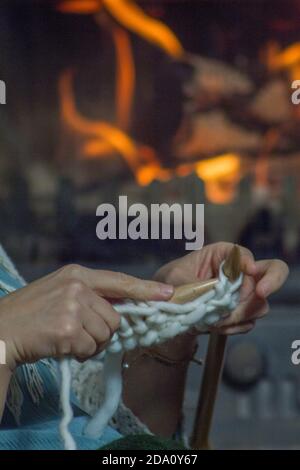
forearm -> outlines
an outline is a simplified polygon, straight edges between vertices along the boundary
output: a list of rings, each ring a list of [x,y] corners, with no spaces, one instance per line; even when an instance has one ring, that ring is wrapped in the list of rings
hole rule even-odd
[[[176,430],[180,421],[187,369],[190,360],[194,355],[196,343],[196,337],[189,334],[185,334],[156,347],[154,351],[153,358],[150,351],[134,352],[127,356],[129,367],[124,374],[124,394],[123,396],[125,403],[134,413],[143,422],[156,434],[163,436],[171,436]]]
[[[1,422],[3,413],[7,394],[8,389],[12,374],[11,370],[5,365],[0,365],[0,424]]]

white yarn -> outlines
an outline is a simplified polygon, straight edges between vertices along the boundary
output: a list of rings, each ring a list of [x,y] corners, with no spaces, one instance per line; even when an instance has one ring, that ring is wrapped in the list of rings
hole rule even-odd
[[[60,361],[61,379],[61,386],[60,397],[62,409],[63,416],[60,425],[60,433],[62,437],[64,442],[64,446],[66,450],[76,450],[76,444],[68,428],[69,425],[73,418],[73,412],[72,407],[70,402],[71,382],[71,371],[69,365],[68,359],[64,359]]]
[[[121,398],[122,390],[122,366],[123,352],[119,352],[117,353],[109,354],[105,361],[103,375],[105,387],[103,406],[99,409],[95,415],[90,421],[86,427],[85,434],[92,437],[101,436],[102,433],[108,422],[117,410]]]
[[[103,367],[104,369],[103,359],[98,358],[97,360],[91,359],[81,363],[73,359],[70,361],[72,377],[72,390],[77,399],[80,406],[85,412],[92,416],[97,412],[103,402],[105,390],[104,388],[105,382],[103,378]],[[115,429],[121,434],[126,436],[132,434],[152,434],[148,427],[135,416],[130,409],[125,406],[121,399],[117,410],[109,421],[108,425]]]
[[[235,309],[238,303],[238,291],[242,283],[242,275],[235,281],[231,283],[222,270],[223,263],[220,267],[219,274],[219,281],[213,289],[194,300],[185,304],[178,304],[157,301],[141,302],[126,301],[122,304],[114,305],[115,310],[119,312],[121,316],[120,328],[113,336],[105,351],[104,366],[105,396],[101,407],[85,428],[85,434],[95,438],[101,435],[117,408],[120,401],[122,390],[122,362],[124,353],[137,347],[147,347],[164,342],[185,332],[193,326],[200,331],[216,323]],[[70,399],[71,375],[69,362],[65,359],[61,364],[62,380],[61,399],[63,411],[63,417],[60,429],[66,450],[76,449],[76,445],[68,429],[69,424],[72,418],[72,409],[70,413]]]

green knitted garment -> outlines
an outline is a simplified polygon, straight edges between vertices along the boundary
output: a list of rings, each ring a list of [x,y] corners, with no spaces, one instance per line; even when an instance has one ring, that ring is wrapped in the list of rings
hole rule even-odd
[[[145,434],[135,434],[116,440],[105,446],[100,448],[99,450],[186,450],[182,443],[174,440],[161,438],[157,436],[153,436]]]

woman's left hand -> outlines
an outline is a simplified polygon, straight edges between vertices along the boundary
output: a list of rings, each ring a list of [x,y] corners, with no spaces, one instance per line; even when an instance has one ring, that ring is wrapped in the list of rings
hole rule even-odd
[[[247,249],[243,247],[239,247],[241,252],[241,261],[244,278],[241,289],[240,302],[238,306],[227,319],[223,320],[210,329],[216,330],[220,333],[225,335],[245,333],[251,330],[255,325],[256,320],[266,315],[269,311],[268,296],[278,290],[284,283],[288,275],[289,271],[287,264],[278,259],[255,261],[252,253]],[[230,253],[234,245],[226,242],[221,242],[206,246],[200,250],[189,254],[162,267],[155,275],[155,279],[161,281],[177,286],[193,282],[197,280],[206,280],[217,276],[220,264]]]

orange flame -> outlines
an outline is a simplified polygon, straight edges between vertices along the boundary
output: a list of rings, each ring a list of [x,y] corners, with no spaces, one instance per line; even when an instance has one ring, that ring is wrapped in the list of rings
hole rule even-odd
[[[124,132],[129,126],[135,83],[135,68],[129,36],[127,32],[114,24],[109,24],[115,45],[117,67],[116,100],[116,126],[103,121],[94,121],[82,116],[76,106],[73,89],[72,74],[70,70],[63,73],[59,81],[59,89],[61,100],[61,111],[63,120],[74,130],[86,138],[82,146],[83,156],[90,159],[105,158],[116,152],[120,154],[132,171],[138,183],[142,186],[150,185],[154,180],[167,181],[176,176],[186,176],[194,172],[204,181],[207,199],[217,204],[230,202],[235,194],[236,186],[242,175],[240,157],[235,154],[227,154],[194,163],[183,163],[172,169],[163,167],[152,148],[138,144]],[[149,17],[130,0],[65,0],[59,4],[59,10],[66,13],[97,13],[103,5],[121,25],[138,34],[145,39],[158,46],[171,56],[178,59],[184,54],[184,50],[176,37],[169,28],[160,22]]]
[[[61,2],[60,2],[58,6],[57,5],[57,10],[63,13],[84,14],[91,14],[95,13],[100,10],[100,9],[102,5],[102,0],[65,0]]]
[[[197,175],[205,182],[205,189],[206,195],[209,201],[218,204],[225,204],[230,202],[234,199],[237,183],[240,181],[242,173],[240,156],[236,154],[224,154],[205,161],[198,162],[195,166]]]
[[[159,21],[154,19],[149,16],[131,0],[103,0],[103,4],[113,17],[123,26],[153,44],[157,45],[169,55],[177,59],[181,58],[184,53],[184,50],[180,42],[171,30],[164,24]]]
[[[118,27],[113,27],[112,32],[115,45],[116,54],[117,70],[116,98],[117,118],[117,122],[120,128],[127,130],[130,123],[131,109],[133,100],[135,85],[135,68],[131,45],[128,33],[124,30]]]
[[[267,46],[265,53],[265,61],[270,71],[287,70],[290,74],[290,75],[293,80],[299,78],[300,60],[300,42],[295,43],[282,50],[276,42],[270,42]]]
[[[144,11],[131,0],[63,0],[58,4],[57,9],[63,13],[69,13],[86,14],[97,13],[103,5],[114,19],[123,26],[151,43],[156,45],[166,52],[167,54],[176,59],[180,59],[184,55],[184,50],[180,42],[173,32],[166,25],[144,13]]]
[[[208,200],[213,203],[218,204],[224,204],[229,203],[234,199],[237,186],[243,174],[240,155],[230,153],[221,155],[194,163],[186,164],[182,164],[173,169],[163,168],[158,163],[149,163],[139,168],[136,173],[137,182],[142,186],[147,186],[155,180],[164,182],[169,180],[175,176],[185,177],[195,171],[199,178],[205,182],[205,192]]]
[[[127,134],[114,126],[105,122],[89,120],[81,115],[76,108],[72,86],[72,73],[68,71],[61,76],[59,83],[59,88],[61,99],[61,110],[63,119],[75,131],[88,138],[83,147],[84,157],[93,158],[101,158],[106,157],[114,151],[119,153],[124,159],[134,174],[137,182],[142,186],[147,186],[155,180],[167,181],[174,176],[186,176],[194,171],[205,182],[206,196],[212,202],[222,204],[230,202],[234,196],[236,185],[242,176],[240,156],[235,154],[228,154],[217,156],[213,158],[190,164],[182,164],[173,169],[162,167],[153,149],[136,144]]]
[[[131,169],[135,170],[139,164],[139,159],[137,147],[134,143],[124,132],[112,125],[101,121],[93,121],[86,118],[81,115],[76,108],[72,86],[72,75],[71,71],[66,71],[61,77],[59,83],[59,89],[61,100],[61,107],[62,117],[69,126],[81,134],[87,136],[94,137],[93,144],[90,143],[91,154],[95,156],[95,147],[99,149],[100,147],[102,152],[104,148],[107,153],[112,150],[119,152],[124,158]]]

